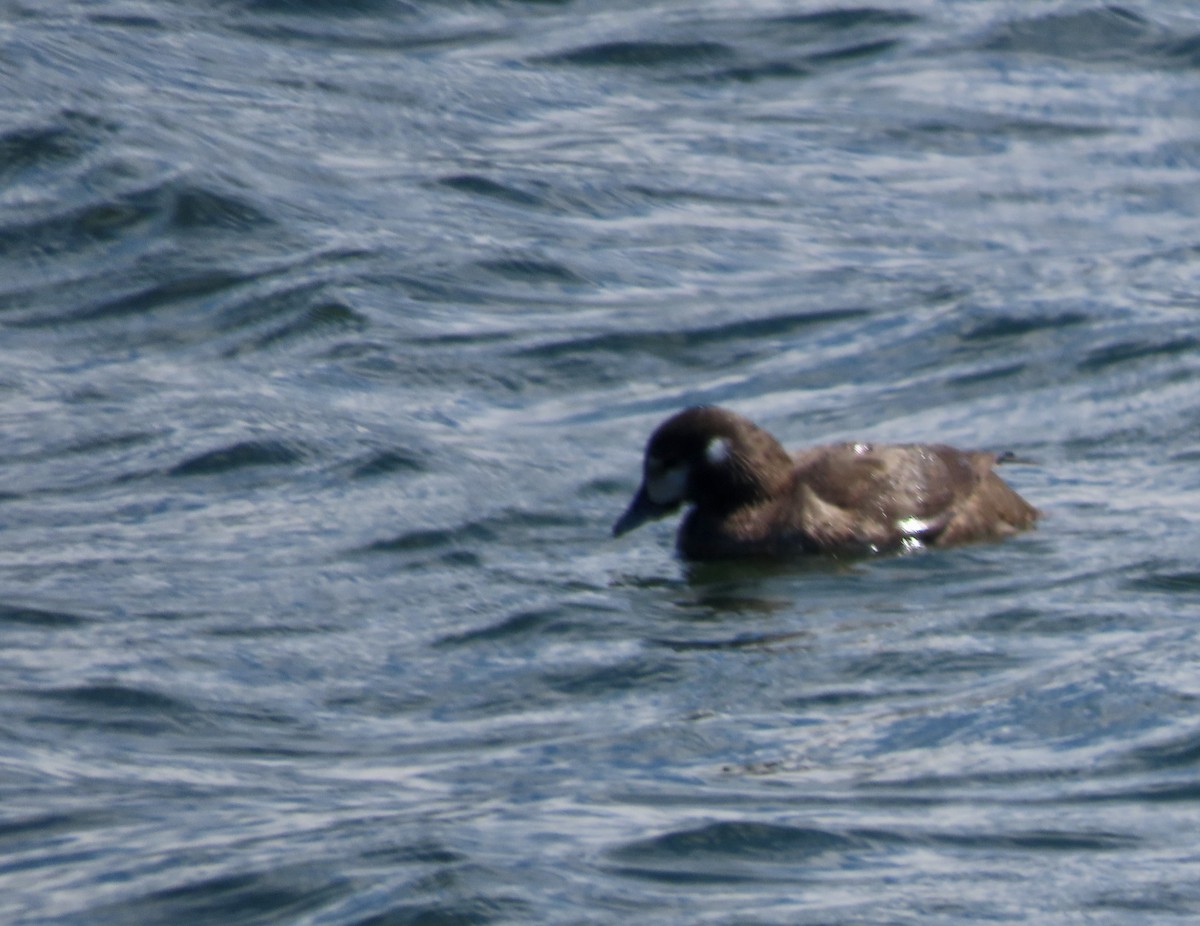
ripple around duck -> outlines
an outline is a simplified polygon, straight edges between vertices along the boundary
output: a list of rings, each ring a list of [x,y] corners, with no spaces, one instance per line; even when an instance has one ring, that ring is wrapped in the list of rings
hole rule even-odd
[[[809,328],[838,322],[863,318],[872,315],[868,309],[846,309],[773,315],[755,319],[739,319],[712,325],[683,328],[602,334],[544,343],[515,350],[513,355],[536,360],[556,360],[577,355],[594,355],[598,353],[611,353],[626,356],[639,352],[676,357],[681,349],[698,348],[714,344],[725,344],[738,339],[753,340],[790,336]]]
[[[807,13],[787,14],[765,18],[763,22],[774,34],[781,30],[795,30],[798,35],[808,37],[839,33],[864,27],[885,26],[908,26],[922,22],[922,16],[902,10],[865,6],[856,6]]]
[[[39,697],[48,698],[64,703],[70,703],[97,707],[102,709],[164,712],[173,712],[192,709],[187,705],[169,696],[148,689],[112,684],[93,684],[35,692]]]
[[[289,920],[322,909],[350,894],[354,887],[348,878],[330,875],[322,867],[297,865],[275,869],[220,875],[152,892],[124,903],[102,906],[89,912],[90,922],[99,924],[217,922],[234,926]]]
[[[1190,731],[1162,742],[1141,746],[1129,751],[1117,765],[1122,770],[1130,767],[1151,770],[1167,770],[1200,767],[1200,731]]]
[[[0,232],[0,245],[7,260],[26,263],[60,254],[86,252],[97,247],[136,233],[149,224],[162,217],[165,211],[158,190],[142,190],[96,202],[79,205],[64,211],[41,215],[30,209],[31,216],[23,221],[7,223]]]
[[[713,69],[704,73],[688,76],[699,80],[749,82],[772,79],[796,79],[809,77],[823,70],[885,55],[901,45],[898,39],[884,38],[858,42],[854,42],[804,54],[768,58],[764,60],[746,61],[727,67]]]
[[[0,188],[7,188],[21,182],[37,171],[53,170],[80,160],[99,146],[116,131],[115,126],[83,113],[69,110],[58,114],[46,124],[12,128],[0,133]]]
[[[675,830],[662,835],[625,844],[609,852],[609,859],[616,864],[618,874],[668,883],[721,884],[770,879],[774,876],[796,877],[796,864],[815,865],[835,863],[846,855],[870,850],[874,843],[868,839],[824,829],[748,821],[722,821],[691,829]]]
[[[1115,5],[1066,13],[1053,13],[1009,20],[990,33],[982,44],[989,50],[1040,54],[1072,58],[1084,55],[1123,57],[1129,53],[1131,45],[1146,36],[1150,27],[1148,19]]]
[[[811,641],[811,634],[806,631],[791,632],[761,633],[746,633],[738,634],[727,639],[684,639],[650,638],[647,643],[677,652],[737,650],[750,649],[772,649],[782,646],[798,645],[802,641]]]
[[[271,15],[284,14],[290,17],[305,16],[325,17],[337,19],[364,16],[383,11],[394,12],[395,7],[401,7],[406,13],[412,9],[408,4],[398,4],[390,0],[236,0],[236,5],[251,13],[258,13]]]
[[[109,189],[102,198],[38,216],[35,209],[32,217],[23,222],[6,224],[0,232],[0,244],[7,260],[43,260],[49,256],[63,253],[84,254],[126,239],[138,240],[164,227],[186,235],[212,232],[224,234],[258,232],[274,224],[274,220],[245,198],[195,185],[181,178],[171,177],[141,188],[126,190]],[[103,190],[106,185],[103,180],[88,181]]]
[[[297,341],[363,331],[369,326],[366,317],[340,299],[325,296],[320,282],[295,286],[265,297],[251,295],[237,303],[216,320],[220,331],[238,334],[233,343],[223,351],[224,356],[233,357],[288,345]]]
[[[535,63],[570,65],[584,67],[627,67],[658,68],[699,61],[710,62],[734,57],[734,50],[730,46],[714,41],[681,41],[673,42],[638,40],[614,40],[587,45],[535,59]]]
[[[877,680],[881,678],[934,680],[966,675],[973,676],[979,673],[997,672],[1018,665],[1021,661],[1005,654],[988,651],[940,652],[923,650],[896,650],[880,649],[848,665],[845,673],[852,678]]]
[[[1037,55],[1084,62],[1088,64],[1102,63],[1174,68],[1196,66],[1200,37],[1193,35],[1178,36],[1159,23],[1125,7],[1110,5],[1064,13],[1053,13],[1008,21],[987,35],[981,44],[984,50]]]
[[[537,284],[555,284],[567,286],[577,286],[585,284],[587,280],[562,262],[531,256],[513,256],[509,257],[487,260],[477,262],[477,266],[490,273],[512,280]]]
[[[293,465],[305,459],[307,453],[299,446],[280,440],[247,440],[201,453],[178,464],[168,471],[168,475],[175,477],[189,477],[215,475],[248,468]]]
[[[33,838],[70,837],[113,824],[113,816],[102,807],[86,807],[75,811],[17,814],[10,813],[0,820],[0,846],[7,850],[19,852]]]
[[[1077,363],[1077,368],[1084,372],[1096,372],[1116,365],[1145,360],[1151,358],[1190,354],[1200,347],[1200,338],[1186,335],[1182,335],[1162,341],[1150,342],[1135,340],[1127,340],[1117,341],[1089,351],[1082,360]]]
[[[561,607],[544,609],[527,609],[508,616],[501,621],[482,627],[448,635],[437,641],[436,645],[442,647],[466,645],[484,642],[510,642],[530,638],[540,638],[550,635],[570,634],[578,628],[578,623],[565,617]]]
[[[1087,314],[1079,312],[1063,312],[1043,315],[1017,315],[1009,313],[998,313],[972,325],[958,336],[963,342],[1015,339],[1042,332],[1069,328],[1088,323],[1091,319]]]
[[[519,206],[532,207],[545,205],[542,198],[515,187],[497,182],[482,176],[470,174],[461,174],[444,177],[437,181],[439,185],[452,190],[504,201]]]
[[[372,451],[349,462],[345,467],[348,471],[348,478],[352,480],[370,480],[400,474],[429,472],[430,463],[426,455],[406,449],[394,448],[386,448]]]
[[[50,305],[38,305],[37,301],[25,302],[23,293],[0,297],[24,308],[7,316],[6,323],[16,329],[60,329],[66,325],[80,325],[80,333],[93,343],[160,348],[177,348],[192,344],[210,344],[227,356],[240,355],[309,337],[323,337],[330,333],[360,330],[366,320],[351,306],[325,295],[322,281],[276,281],[286,270],[243,272],[214,269],[199,271],[164,260],[161,264],[132,267],[127,272],[125,290],[96,300],[90,290],[95,278],[70,284],[75,293]]]
[[[603,699],[615,694],[631,692],[646,692],[661,689],[682,677],[682,670],[673,659],[653,658],[642,655],[598,666],[589,664],[581,666],[543,671],[539,676],[543,690],[560,694],[584,702],[594,699]]]
[[[498,536],[495,530],[481,523],[472,523],[456,528],[438,528],[413,530],[389,539],[375,541],[364,548],[361,552],[376,553],[414,552],[443,549],[448,546],[457,546],[467,543],[478,545],[494,542]]]
[[[160,308],[184,305],[194,301],[206,301],[249,282],[254,277],[242,273],[222,270],[212,270],[203,272],[179,273],[171,278],[147,283],[134,292],[125,294],[94,304],[86,304],[72,314],[70,320],[91,322],[145,315]],[[59,324],[63,319],[45,319],[46,324]]]
[[[151,735],[190,728],[207,728],[207,721],[192,704],[148,688],[117,684],[86,684],[77,686],[26,692],[49,706],[44,713],[30,716],[39,723],[78,728],[84,730],[101,728],[111,731]]]
[[[97,303],[82,295],[65,313],[36,311],[13,323],[18,327],[60,326],[65,322],[86,324],[91,334],[107,343],[165,348],[196,344],[213,346],[224,358],[238,357],[312,338],[318,339],[365,330],[368,320],[340,297],[328,295],[326,283],[320,279],[294,279],[292,269],[282,267],[247,273],[197,271],[189,267],[171,267],[168,260],[163,267],[134,269],[130,275],[135,288]]]
[[[276,220],[247,198],[188,183],[180,183],[173,188],[168,217],[171,227],[184,232],[210,231],[239,232],[261,231],[276,226]]]
[[[81,615],[64,611],[50,610],[38,607],[10,604],[0,604],[0,625],[19,625],[48,628],[59,628],[76,627],[90,622],[90,619]]]
[[[1143,591],[1176,594],[1182,592],[1200,592],[1200,571],[1192,570],[1179,570],[1175,571],[1157,570],[1128,580],[1123,584],[1132,591]]]
[[[538,510],[502,509],[487,517],[447,527],[422,527],[407,531],[394,537],[377,540],[355,551],[361,554],[454,551],[473,555],[475,551],[491,548],[499,538],[506,538],[506,542],[513,543],[514,532],[528,533],[535,536],[549,534],[555,528],[564,527],[574,529],[579,525],[578,515]],[[553,537],[548,537],[547,542],[554,543]]]
[[[748,83],[765,80],[806,78],[824,69],[843,67],[888,54],[903,43],[896,30],[922,21],[912,14],[867,7],[849,9],[719,21],[691,24],[703,37],[692,32],[672,40],[615,39],[582,46],[532,59],[533,63],[585,67],[621,68],[644,71],[671,80]],[[720,35],[721,41],[710,39],[708,35]]]
[[[1020,119],[997,116],[989,113],[958,112],[954,119],[928,118],[909,124],[885,130],[890,141],[919,151],[936,152],[954,156],[970,156],[996,154],[1012,148],[1013,142],[1022,141],[1040,144],[1051,144],[1075,138],[1086,138],[1112,133],[1112,127],[1084,122],[1054,121],[1029,118]],[[1018,198],[1026,194],[1010,194],[1008,198]]]

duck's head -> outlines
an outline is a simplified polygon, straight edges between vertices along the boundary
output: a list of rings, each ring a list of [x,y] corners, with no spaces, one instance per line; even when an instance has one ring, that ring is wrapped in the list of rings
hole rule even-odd
[[[789,455],[770,434],[734,412],[713,405],[687,408],[663,422],[652,434],[646,446],[642,482],[631,503],[613,527],[613,536],[619,536],[641,525],[677,511],[685,503],[716,513],[731,510],[768,496],[790,469]]]

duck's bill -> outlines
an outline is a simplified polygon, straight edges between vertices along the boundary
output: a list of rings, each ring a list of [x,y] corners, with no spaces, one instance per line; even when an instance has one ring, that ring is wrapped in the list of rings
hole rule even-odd
[[[664,505],[653,502],[647,494],[643,485],[636,494],[627,509],[614,525],[612,531],[614,537],[618,537],[633,530],[646,522],[666,516],[678,508],[678,504]]]

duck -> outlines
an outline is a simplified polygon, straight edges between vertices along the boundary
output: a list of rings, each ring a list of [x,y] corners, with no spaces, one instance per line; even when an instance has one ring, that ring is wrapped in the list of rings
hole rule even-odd
[[[716,406],[693,406],[674,414],[654,430],[645,447],[642,481],[630,504],[611,529],[615,537],[688,507],[677,532],[677,551],[687,560],[715,560],[754,557],[783,558],[808,555],[861,556],[1002,539],[1033,527],[1042,514],[997,475],[993,468],[1013,455],[959,449],[943,444],[832,443],[789,453],[772,434],[732,410]]]

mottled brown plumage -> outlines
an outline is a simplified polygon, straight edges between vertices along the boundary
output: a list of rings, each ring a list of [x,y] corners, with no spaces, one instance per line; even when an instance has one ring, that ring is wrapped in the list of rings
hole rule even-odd
[[[998,457],[990,452],[958,450],[945,445],[844,443],[820,446],[789,455],[772,435],[728,409],[698,406],[682,411],[660,425],[647,443],[642,486],[612,531],[616,536],[691,504],[677,534],[680,554],[693,559],[812,554],[856,555],[1001,538],[1032,526],[1040,514],[992,471]]]

